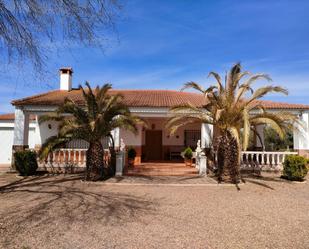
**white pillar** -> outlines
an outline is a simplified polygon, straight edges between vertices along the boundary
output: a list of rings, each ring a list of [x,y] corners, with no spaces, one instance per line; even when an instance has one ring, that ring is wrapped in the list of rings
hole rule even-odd
[[[36,115],[35,124],[35,148],[37,148],[41,147],[42,143],[41,135],[40,130],[39,117],[40,116]]]
[[[300,125],[296,124],[293,131],[293,141],[294,149],[300,151],[300,152],[309,151],[309,112],[304,112],[299,115],[302,125]]]
[[[123,174],[124,167],[125,161],[125,153],[124,151],[120,151],[116,153],[116,170],[115,175],[118,176],[122,176]]]
[[[112,135],[114,140],[114,144],[115,148],[119,148],[120,146],[120,128],[116,128],[112,131]]]
[[[15,115],[14,132],[14,136],[13,145],[16,146],[28,146],[29,128],[29,114],[23,111],[20,107],[16,107],[15,110]]]
[[[258,135],[256,135],[256,142],[255,146],[258,148],[263,148],[263,151],[265,147],[264,140],[264,126],[262,123],[261,125],[257,125],[256,127],[256,131]],[[262,140],[262,144],[260,140],[260,138]]]
[[[213,125],[202,123],[201,126],[201,148],[210,148],[212,143],[213,137]]]

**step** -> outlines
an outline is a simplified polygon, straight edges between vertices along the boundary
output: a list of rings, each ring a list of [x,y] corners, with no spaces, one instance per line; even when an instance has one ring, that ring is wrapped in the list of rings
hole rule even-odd
[[[191,167],[183,165],[154,165],[156,166],[152,165],[137,165],[132,168],[146,168],[144,169],[151,168],[194,168],[194,166]]]
[[[163,168],[155,168],[149,169],[151,168],[146,169],[140,168],[136,168],[134,169],[128,169],[128,171],[133,172],[193,172],[193,173],[198,171],[194,168]]]
[[[124,174],[128,176],[197,176],[198,174],[197,172],[193,173],[177,172],[128,172]]]
[[[183,166],[179,167],[169,166],[168,167],[154,166],[149,167],[137,166],[138,167],[131,168],[127,170],[126,175],[135,176],[139,176],[137,175],[144,176],[194,176],[198,174],[198,170],[193,167],[187,167]]]

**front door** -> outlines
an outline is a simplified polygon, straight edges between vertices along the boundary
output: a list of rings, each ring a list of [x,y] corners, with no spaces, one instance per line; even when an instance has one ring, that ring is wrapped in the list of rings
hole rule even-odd
[[[146,130],[145,152],[146,160],[149,161],[153,161],[162,160],[162,130]]]

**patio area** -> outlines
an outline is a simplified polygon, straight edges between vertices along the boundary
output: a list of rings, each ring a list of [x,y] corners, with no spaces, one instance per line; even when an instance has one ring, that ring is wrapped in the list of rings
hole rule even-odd
[[[1,191],[0,218],[0,248],[152,248],[193,248],[229,248],[309,248],[308,240],[309,222],[308,212],[309,200],[309,186],[308,181],[303,183],[291,183],[272,175],[264,175],[260,178],[252,177],[246,177],[246,184],[242,184],[240,192],[232,185],[206,185],[197,184],[193,186],[169,185],[163,184],[155,186],[147,184],[131,185],[92,183],[82,183],[80,175],[54,176],[43,175],[35,177],[21,178],[13,174],[2,174],[0,178]]]

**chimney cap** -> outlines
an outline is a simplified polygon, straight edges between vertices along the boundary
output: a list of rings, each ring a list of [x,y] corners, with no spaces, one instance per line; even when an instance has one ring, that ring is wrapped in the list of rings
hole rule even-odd
[[[62,67],[59,69],[60,73],[65,74],[70,74],[70,76],[73,72],[73,71],[72,67]]]

